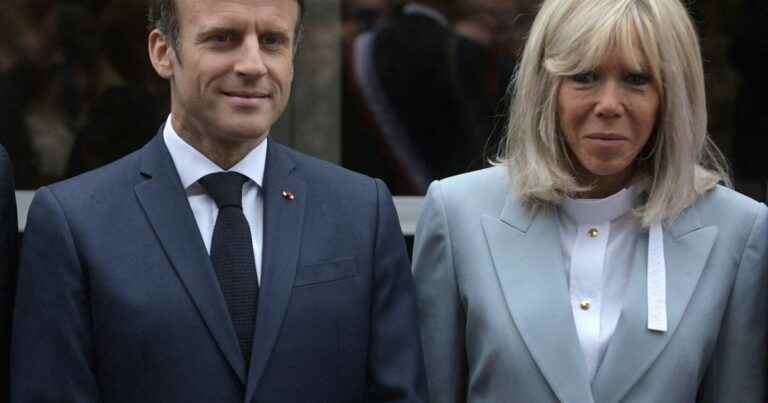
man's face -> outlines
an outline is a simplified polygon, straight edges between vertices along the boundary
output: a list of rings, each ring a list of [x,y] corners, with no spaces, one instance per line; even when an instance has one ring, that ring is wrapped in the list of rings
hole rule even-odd
[[[297,1],[275,0],[176,0],[180,27],[178,51],[168,48],[167,69],[158,68],[160,74],[171,80],[172,110],[175,129],[181,133],[207,141],[235,143],[260,141],[283,112],[289,98],[293,76],[294,33],[299,15],[299,7]]]

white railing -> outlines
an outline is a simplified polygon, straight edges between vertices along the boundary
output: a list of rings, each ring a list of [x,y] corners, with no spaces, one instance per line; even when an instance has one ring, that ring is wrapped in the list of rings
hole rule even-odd
[[[27,216],[30,205],[35,192],[33,191],[16,191],[17,212],[18,220],[18,224],[19,232],[23,232],[26,226]]]

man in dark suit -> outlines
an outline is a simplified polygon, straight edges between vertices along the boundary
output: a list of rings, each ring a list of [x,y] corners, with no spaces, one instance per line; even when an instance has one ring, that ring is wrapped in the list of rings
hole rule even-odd
[[[293,74],[293,59],[304,2],[281,0],[175,0],[157,0],[150,14],[155,28],[149,35],[150,58],[157,72],[171,83],[171,115],[159,134],[140,150],[108,166],[38,191],[30,211],[21,264],[12,351],[12,402],[28,402],[422,402],[427,397],[409,265],[392,200],[383,183],[303,155],[269,140],[268,132],[288,101]]]
[[[4,148],[0,145],[0,367],[0,395],[4,401],[9,394],[8,383],[9,376],[8,371],[8,356],[10,344],[12,307],[16,275],[17,239],[18,229],[13,172],[10,159]]]

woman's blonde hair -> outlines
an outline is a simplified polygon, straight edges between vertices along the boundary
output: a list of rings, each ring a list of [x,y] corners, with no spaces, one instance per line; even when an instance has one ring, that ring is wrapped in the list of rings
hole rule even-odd
[[[696,31],[686,10],[679,0],[545,0],[533,24],[519,66],[513,81],[509,124],[499,162],[506,165],[515,188],[524,201],[536,204],[554,204],[566,197],[590,190],[589,185],[578,183],[565,141],[559,130],[557,107],[558,92],[564,77],[594,70],[611,50],[618,50],[627,61],[637,64],[644,59],[642,68],[650,72],[660,96],[660,105],[654,132],[638,158],[635,180],[647,189],[647,202],[637,212],[644,226],[676,217],[703,193],[712,188],[720,181],[730,184],[723,156],[707,136],[707,114],[703,68]]]

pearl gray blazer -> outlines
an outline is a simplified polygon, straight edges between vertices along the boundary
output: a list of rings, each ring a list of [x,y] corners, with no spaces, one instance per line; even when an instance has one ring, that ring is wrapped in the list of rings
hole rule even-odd
[[[432,183],[416,233],[414,263],[422,337],[431,398],[436,403],[473,402],[512,403],[559,402],[572,403],[727,402],[762,402],[766,401],[766,330],[768,286],[768,208],[727,188],[718,187],[700,197],[696,203],[663,229],[667,279],[668,332],[648,331],[646,287],[647,234],[641,235],[619,322],[595,377],[590,381],[572,316],[560,242],[557,213],[551,209],[524,207],[511,191],[504,167],[494,167]]]

